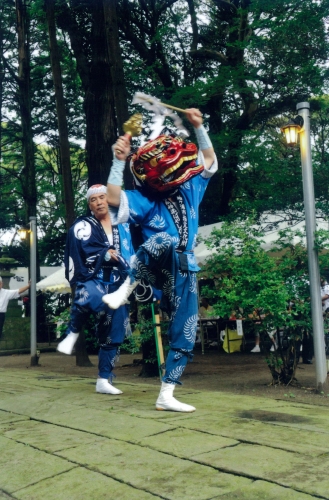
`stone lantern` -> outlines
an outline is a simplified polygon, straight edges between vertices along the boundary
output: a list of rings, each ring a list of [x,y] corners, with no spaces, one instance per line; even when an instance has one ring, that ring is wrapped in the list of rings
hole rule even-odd
[[[0,275],[2,278],[3,282],[3,286],[5,289],[9,289],[9,282],[12,277],[15,276],[15,273],[11,272],[12,269],[16,269],[17,265],[20,263],[13,258],[9,257],[9,252],[8,247],[3,247],[0,258]]]

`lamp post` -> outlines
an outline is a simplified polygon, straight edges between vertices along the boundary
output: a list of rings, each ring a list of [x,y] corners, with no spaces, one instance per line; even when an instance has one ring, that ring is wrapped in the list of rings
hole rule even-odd
[[[291,137],[292,141],[288,145],[293,145],[297,144],[297,137],[299,134],[302,171],[306,234],[309,275],[310,287],[311,308],[315,362],[316,372],[316,382],[317,388],[320,392],[327,381],[327,368],[325,350],[322,307],[320,288],[320,276],[317,250],[315,246],[315,239],[314,235],[316,230],[315,203],[311,150],[309,104],[308,102],[297,103],[297,108],[298,116],[280,129],[285,133],[287,140]],[[295,125],[295,131],[292,130]]]
[[[30,278],[31,282],[30,291],[30,299],[31,303],[30,314],[30,324],[31,340],[30,338],[31,346],[30,348],[31,352],[31,366],[35,366],[38,365],[37,347],[37,333],[36,316],[37,312],[36,301],[36,288],[37,266],[37,232],[36,217],[34,216],[29,217],[31,230],[30,235]]]
[[[31,360],[30,365],[34,366],[38,365],[37,344],[37,335],[36,316],[37,312],[36,303],[36,288],[37,266],[37,232],[36,217],[31,215],[29,224],[30,228],[28,230],[26,227],[19,230],[20,238],[25,239],[28,232],[30,235],[30,344]]]

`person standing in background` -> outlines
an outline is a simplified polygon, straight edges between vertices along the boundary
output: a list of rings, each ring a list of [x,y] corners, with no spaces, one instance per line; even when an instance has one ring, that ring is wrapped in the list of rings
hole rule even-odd
[[[25,286],[15,290],[9,290],[3,288],[3,283],[1,275],[0,277],[0,339],[2,336],[3,328],[5,320],[5,316],[7,311],[9,300],[15,299],[19,299],[21,294],[28,290],[30,287],[30,282]]]

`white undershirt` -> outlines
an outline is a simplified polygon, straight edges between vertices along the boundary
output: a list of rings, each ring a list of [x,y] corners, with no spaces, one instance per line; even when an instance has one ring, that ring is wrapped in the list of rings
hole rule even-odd
[[[111,232],[112,233],[108,233],[107,236],[109,242],[112,247],[113,243],[113,233]]]
[[[2,289],[0,291],[0,312],[4,314],[7,310],[9,300],[14,299],[19,299],[20,297],[18,290],[14,290]]]

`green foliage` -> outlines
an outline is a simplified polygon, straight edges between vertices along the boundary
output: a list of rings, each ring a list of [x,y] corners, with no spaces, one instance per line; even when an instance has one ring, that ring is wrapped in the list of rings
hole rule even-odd
[[[30,72],[29,86],[31,99],[32,133],[35,142],[34,157],[36,168],[35,183],[37,187],[37,213],[40,245],[38,245],[41,263],[57,264],[62,262],[65,239],[64,211],[61,164],[60,160],[56,110],[50,64],[48,35],[43,12],[44,4],[42,0],[26,3],[24,22],[30,46],[31,65],[25,69]],[[1,88],[1,120],[0,207],[0,234],[27,223],[27,215],[35,212],[35,200],[31,204],[26,183],[26,167],[23,156],[21,113],[18,95],[17,61],[18,57],[15,27],[16,16],[14,3],[2,2],[1,11],[1,49],[0,60]],[[73,186],[77,199],[77,207],[81,212],[81,188],[86,186],[86,173],[83,149],[78,146],[76,142],[84,139],[85,126],[82,110],[82,97],[80,81],[76,72],[76,63],[72,58],[68,43],[58,31],[59,46],[65,98],[67,107],[68,125],[72,148],[71,154]],[[46,142],[47,146],[37,145],[41,142]]]
[[[159,375],[158,360],[156,348],[154,326],[152,315],[152,304],[144,304],[138,303],[137,322],[132,325],[132,334],[130,337],[126,338],[123,344],[123,349],[130,353],[134,354],[140,352],[142,353],[142,362],[141,360],[142,367],[140,376],[151,377]]]
[[[43,145],[36,147],[36,179],[38,203],[38,215],[37,220],[39,241],[38,245],[39,257],[41,265],[59,265],[63,262],[63,258],[66,238],[65,215],[62,185],[62,176],[60,166],[58,144],[56,148]],[[5,232],[12,228],[18,228],[25,225],[25,214],[23,201],[24,185],[22,175],[22,159],[19,150],[19,145],[14,139],[13,132],[9,125],[4,128],[2,153],[4,157],[0,167],[0,178],[4,184],[0,194],[0,234]],[[71,152],[72,176],[75,198],[75,205],[79,213],[84,213],[87,207],[85,197],[80,194],[85,191],[87,184],[87,172],[84,159],[84,152],[80,147],[72,145]],[[15,244],[22,249],[26,261],[19,259],[25,265],[29,259],[28,253],[24,243],[21,243],[17,238]]]
[[[302,202],[302,191],[299,153],[287,149],[280,137],[280,126],[290,117],[296,114],[296,103],[312,99],[312,103],[326,92],[328,81],[327,59],[329,46],[325,20],[329,5],[328,0],[315,1],[267,2],[257,0],[245,2],[226,2],[219,0],[215,2],[188,2],[188,10],[185,2],[178,1],[168,4],[137,2],[118,2],[121,42],[125,63],[129,95],[141,89],[179,107],[199,106],[204,114],[219,161],[220,170],[210,185],[201,208],[201,225],[217,221],[219,216],[239,216],[256,212],[299,209]],[[328,183],[320,183],[321,170],[316,186],[323,192]],[[320,158],[323,176],[327,177],[329,171]],[[314,141],[323,141],[314,129]]]
[[[285,314],[286,305],[289,299],[288,293],[282,285],[282,276],[275,259],[262,249],[262,240],[258,230],[249,222],[245,223],[237,222],[233,224],[224,223],[220,230],[214,230],[207,244],[215,251],[209,259],[201,275],[214,280],[214,288],[209,291],[209,297],[215,298],[215,312],[222,317],[229,317],[232,311],[238,312],[241,307],[244,316],[252,314],[255,308],[260,308],[266,316],[266,324],[270,329],[282,323],[282,318]]]
[[[130,353],[133,354],[140,352],[142,344],[151,340],[154,338],[154,326],[152,316],[151,304],[138,304],[138,319],[136,323],[134,323],[133,327],[132,336],[126,337],[123,346],[124,349]],[[147,359],[146,362],[154,362],[154,357],[151,359]]]
[[[262,247],[262,235],[257,227],[253,225],[254,220],[230,222],[223,223],[221,229],[214,230],[206,243],[213,251],[199,275],[211,283],[204,292],[212,301],[216,315],[229,319],[233,310],[236,316],[244,319],[245,326],[252,319],[258,320],[254,326],[264,340],[269,332],[280,329],[284,332],[287,344],[285,351],[282,346],[273,354],[269,352],[266,359],[275,383],[289,383],[293,380],[299,356],[299,346],[304,332],[310,332],[312,327],[310,306],[306,249],[299,240],[305,235],[289,229],[281,232],[272,253],[265,251]],[[320,265],[322,274],[329,268],[328,263],[329,232],[321,230],[318,234],[318,246],[320,250]]]

